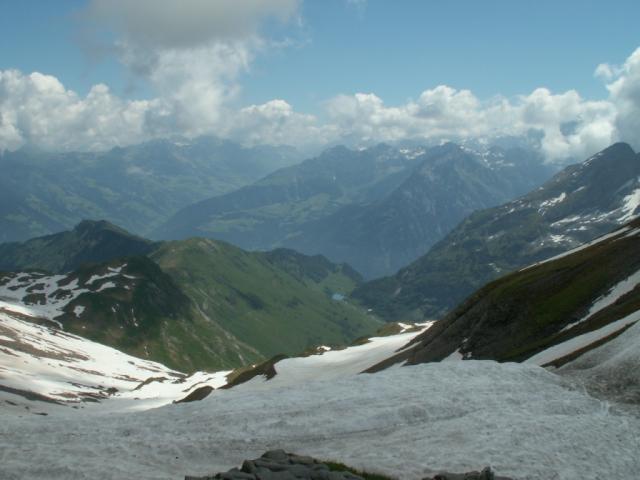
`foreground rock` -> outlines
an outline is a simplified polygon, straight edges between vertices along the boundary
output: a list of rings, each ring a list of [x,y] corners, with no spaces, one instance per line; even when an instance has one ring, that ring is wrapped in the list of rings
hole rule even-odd
[[[375,474],[370,474],[362,472],[356,472],[340,464],[324,463],[310,457],[287,453],[282,450],[273,450],[265,453],[261,458],[253,460],[245,460],[240,469],[234,468],[226,472],[204,477],[185,476],[185,480],[212,480],[216,479],[227,480],[364,480],[391,480],[391,478]],[[473,472],[462,474],[441,473],[433,477],[428,477],[423,480],[512,480],[506,477],[496,477],[489,467],[480,472]]]
[[[438,474],[433,477],[427,477],[422,480],[513,480],[507,477],[496,476],[490,468],[491,467],[487,467],[480,472],[475,471],[461,474],[449,473],[442,473]]]

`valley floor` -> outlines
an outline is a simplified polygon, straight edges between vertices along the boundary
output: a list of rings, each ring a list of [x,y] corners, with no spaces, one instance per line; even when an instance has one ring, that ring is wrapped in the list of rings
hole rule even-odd
[[[402,475],[402,479],[418,479],[435,469],[466,471],[491,465],[498,474],[523,479],[561,479],[636,478],[640,468],[640,420],[592,397],[562,377],[533,365],[467,361],[392,368],[377,374],[322,376],[315,380],[297,368],[298,381],[286,382],[286,374],[267,383],[260,377],[230,390],[219,390],[203,401],[188,404],[170,405],[148,411],[101,414],[99,409],[74,410],[60,407],[46,417],[0,410],[0,479],[183,479],[185,474],[196,475],[224,471],[269,449],[279,448],[324,459],[334,459],[358,468]]]

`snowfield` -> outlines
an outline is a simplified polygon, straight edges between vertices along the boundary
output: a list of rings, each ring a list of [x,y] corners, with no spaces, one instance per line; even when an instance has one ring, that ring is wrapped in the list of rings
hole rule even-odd
[[[640,322],[613,340],[555,372],[530,364],[501,364],[489,361],[454,361],[405,367],[398,365],[376,374],[358,373],[391,356],[433,323],[422,324],[416,332],[401,324],[402,334],[371,339],[368,343],[339,350],[322,349],[322,354],[283,360],[275,364],[277,375],[270,381],[260,376],[229,390],[219,389],[200,402],[172,404],[200,386],[222,387],[229,372],[197,373],[188,377],[154,362],[138,359],[60,330],[26,321],[44,311],[6,300],[0,304],[0,480],[27,479],[183,479],[185,475],[204,475],[227,470],[276,447],[406,479],[418,479],[441,470],[461,472],[492,466],[498,474],[521,479],[565,479],[636,478],[640,468],[640,418],[637,409],[622,408],[589,395],[639,402],[640,378],[637,367],[640,349]],[[594,305],[594,310],[627,290],[638,280],[633,276],[615,287]],[[25,398],[25,392],[43,395],[64,405]],[[557,352],[546,351],[547,357],[567,353],[576,345],[562,345]],[[624,319],[625,326],[640,319],[637,312]],[[99,402],[80,402],[93,395]]]
[[[640,419],[586,394],[583,385],[534,365],[496,363],[489,361],[448,362],[404,367],[398,365],[375,375],[357,373],[391,354],[420,332],[372,339],[371,343],[304,358],[283,360],[275,365],[278,375],[268,382],[261,376],[230,390],[217,390],[202,401],[185,404],[170,404],[154,409],[132,411],[132,404],[148,409],[152,404],[123,393],[81,410],[49,404],[46,417],[6,404],[6,394],[0,402],[0,479],[183,479],[185,474],[202,475],[227,470],[247,458],[255,458],[269,449],[279,448],[324,459],[333,459],[358,467],[390,474],[401,474],[402,479],[418,479],[437,470],[466,471],[490,465],[500,474],[522,479],[562,479],[633,478],[640,469]],[[637,350],[639,334],[632,328],[616,339],[624,344],[628,355]],[[177,393],[168,384],[153,382],[147,386],[166,399]],[[184,389],[198,384],[196,376]],[[608,366],[615,369],[616,359],[612,359]],[[163,384],[169,391],[156,390]]]
[[[583,393],[558,376],[536,366],[469,361],[393,368],[382,372],[266,388],[267,383],[260,378],[234,389],[217,391],[201,402],[167,406],[145,412],[98,415],[89,410],[69,411],[47,417],[3,415],[0,422],[0,442],[2,479],[131,479],[182,479],[185,474],[205,474],[226,470],[269,449],[278,448],[387,473],[402,472],[402,479],[417,479],[437,468],[463,472],[490,464],[500,473],[522,479],[567,479],[634,478],[640,468],[639,419],[612,411],[608,405]]]

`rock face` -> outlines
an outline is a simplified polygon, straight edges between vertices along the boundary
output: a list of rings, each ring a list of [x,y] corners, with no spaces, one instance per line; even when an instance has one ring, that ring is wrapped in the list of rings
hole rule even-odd
[[[198,477],[186,476],[184,480],[212,480],[216,479],[227,480],[294,480],[298,479],[305,480],[391,480],[390,478],[375,474],[361,473],[357,474],[345,469],[340,468],[334,464],[324,463],[310,457],[287,453],[282,450],[273,450],[265,453],[261,458],[253,460],[245,460],[240,469],[234,468],[226,472],[216,474],[212,476]],[[510,478],[495,476],[491,468],[487,467],[480,472],[476,471],[462,474],[440,473],[432,477],[428,477],[422,480],[511,480]]]

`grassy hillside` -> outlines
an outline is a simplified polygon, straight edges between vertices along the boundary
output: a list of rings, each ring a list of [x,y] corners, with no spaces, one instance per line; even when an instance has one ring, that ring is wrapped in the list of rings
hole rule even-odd
[[[331,299],[334,293],[346,295],[355,285],[354,279],[338,271],[318,269],[313,260],[292,252],[287,256],[285,250],[275,254],[244,251],[223,242],[199,238],[165,243],[151,256],[193,301],[198,312],[218,325],[232,336],[241,339],[265,357],[280,353],[295,354],[317,344],[345,344],[358,337],[374,331],[381,323],[361,309],[345,301]],[[291,273],[294,265],[297,272]]]
[[[640,220],[636,220],[611,236],[565,256],[541,263],[505,276],[488,284],[476,292],[444,318],[414,340],[415,346],[401,356],[411,363],[416,363],[441,360],[456,352],[468,359],[491,359],[501,361],[522,361],[550,347],[601,328],[640,310],[640,288],[637,283],[640,278]],[[591,308],[622,282],[630,284],[620,296],[594,310]],[[559,359],[558,365],[568,359]]]

